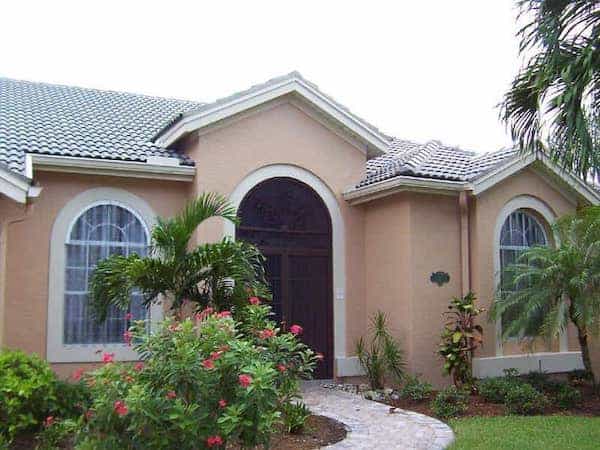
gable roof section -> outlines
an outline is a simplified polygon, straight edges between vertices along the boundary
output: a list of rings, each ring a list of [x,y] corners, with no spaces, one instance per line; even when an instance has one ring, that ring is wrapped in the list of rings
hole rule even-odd
[[[146,162],[149,157],[178,158],[181,165],[193,166],[193,161],[181,154],[151,142],[152,136],[181,113],[201,107],[202,103],[126,93],[31,82],[0,78],[0,162],[17,174],[26,175],[26,153],[71,157],[138,162]]]
[[[432,192],[454,195],[461,191],[470,191],[474,195],[478,195],[520,170],[535,164],[542,165],[579,197],[592,204],[600,204],[600,194],[591,186],[572,174],[561,169],[545,155],[519,155],[515,149],[506,149],[481,154],[443,145],[438,141],[432,141],[422,144],[394,138],[387,153],[367,161],[365,175],[361,181],[344,193],[344,197],[351,203],[361,203],[397,192],[410,190],[411,191]]]
[[[349,111],[348,109],[320,91],[316,85],[306,80],[297,72],[293,72],[286,75],[272,79],[264,83],[254,86],[249,89],[201,106],[194,110],[189,111],[179,117],[168,126],[162,129],[155,137],[154,142],[161,146],[167,147],[186,134],[207,126],[283,96],[290,95],[298,96],[326,115],[328,119],[332,121],[365,144],[369,155],[378,155],[387,151],[390,142],[389,138],[372,125]]]

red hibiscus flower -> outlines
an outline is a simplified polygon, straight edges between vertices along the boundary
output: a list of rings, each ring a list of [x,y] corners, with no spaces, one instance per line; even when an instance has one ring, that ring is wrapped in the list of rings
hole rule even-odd
[[[209,316],[214,312],[214,309],[211,307],[207,307],[195,316],[198,321],[202,321]]]
[[[213,360],[211,359],[207,359],[202,362],[202,366],[207,369],[214,369],[215,366]]]
[[[231,312],[229,311],[223,311],[217,314],[217,318],[221,319],[222,318],[227,318],[231,317]]]
[[[278,370],[282,373],[286,372],[287,371],[287,367],[285,365],[281,364],[280,363],[277,367]]]
[[[105,363],[110,363],[114,362],[114,358],[115,354],[113,353],[104,353],[102,357],[102,361]]]
[[[275,332],[273,330],[269,329],[265,329],[259,332],[259,338],[265,340],[263,339],[268,339],[273,337],[275,334]]]
[[[220,399],[218,403],[219,407],[221,408],[225,408],[227,405],[227,401],[223,399]]]
[[[47,428],[53,425],[55,421],[55,420],[54,416],[48,416],[44,421],[43,425]]]
[[[252,378],[248,375],[244,374],[240,374],[238,378],[239,382],[240,385],[245,388],[249,387],[252,382]]]
[[[137,362],[134,366],[134,370],[138,372],[142,371],[144,367],[144,363],[142,362]]]
[[[127,414],[128,413],[128,409],[125,403],[125,402],[119,400],[114,402],[114,410],[119,416],[123,416]]]
[[[303,328],[299,325],[294,324],[289,329],[291,333],[295,335],[299,335],[303,333]]]
[[[167,392],[166,397],[169,399],[173,399],[177,397],[177,396],[176,392],[171,390]]]
[[[216,445],[221,445],[223,444],[223,440],[222,439],[219,435],[214,435],[216,436],[209,436],[207,439],[207,445],[208,447],[212,447]]]
[[[72,376],[72,377],[74,380],[75,381],[80,381],[84,373],[84,368],[77,368],[79,369],[75,370]]]
[[[259,298],[257,297],[250,297],[248,300],[251,305],[259,305],[261,303]]]
[[[212,361],[219,359],[223,352],[221,351],[215,351],[210,354],[210,359],[214,360]]]

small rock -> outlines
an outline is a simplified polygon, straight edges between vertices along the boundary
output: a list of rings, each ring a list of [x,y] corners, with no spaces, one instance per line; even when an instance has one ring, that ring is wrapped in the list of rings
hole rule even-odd
[[[400,396],[396,393],[392,393],[390,396],[390,399],[394,401],[396,401],[400,400]]]

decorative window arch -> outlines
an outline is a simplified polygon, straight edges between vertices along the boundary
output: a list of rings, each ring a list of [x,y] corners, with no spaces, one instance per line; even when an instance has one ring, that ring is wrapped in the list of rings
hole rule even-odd
[[[523,251],[535,245],[553,245],[554,239],[550,232],[550,226],[556,219],[556,215],[543,201],[531,196],[523,195],[514,198],[505,204],[497,218],[494,236],[495,280],[495,286],[502,286],[502,270],[508,265],[514,262]],[[502,344],[502,328],[501,319],[496,322],[496,355],[501,357],[503,353]],[[560,351],[567,351],[566,334],[560,337]]]
[[[114,352],[117,358],[124,360],[138,359],[136,353],[123,342],[123,333],[130,324],[125,317],[126,312],[115,308],[110,310],[106,322],[98,325],[93,319],[88,303],[89,281],[96,263],[112,254],[129,255],[135,253],[142,255],[147,254],[150,236],[149,231],[155,220],[155,214],[143,200],[123,190],[110,188],[100,188],[86,191],[72,199],[61,211],[57,217],[52,232],[50,259],[47,359],[52,362],[76,362],[99,361],[98,350]],[[149,313],[141,304],[141,296],[134,292],[130,312],[133,320],[150,317],[153,322],[159,319],[162,313],[160,305],[154,306]]]

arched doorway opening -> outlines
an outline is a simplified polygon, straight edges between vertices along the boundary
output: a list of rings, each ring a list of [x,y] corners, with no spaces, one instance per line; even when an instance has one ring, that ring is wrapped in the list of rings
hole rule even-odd
[[[324,360],[317,369],[315,376],[319,378],[331,378],[333,374],[333,302],[332,273],[332,228],[329,213],[322,199],[311,187],[293,178],[279,177],[264,180],[248,192],[240,204],[238,211],[241,221],[236,230],[236,238],[250,242],[258,246],[267,259],[266,269],[273,296],[273,309],[277,320],[289,325],[296,323],[304,328],[303,341],[316,351],[324,354]]]

